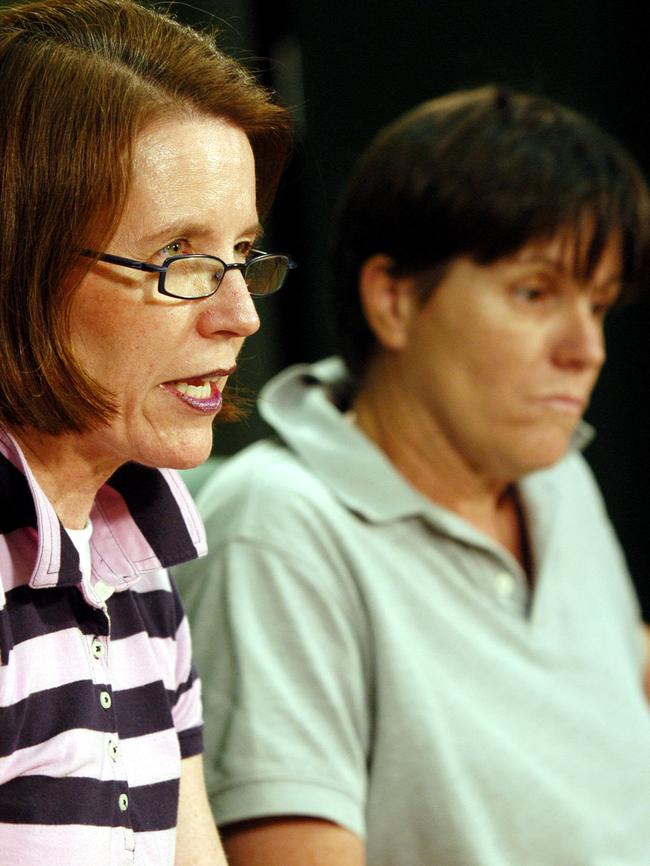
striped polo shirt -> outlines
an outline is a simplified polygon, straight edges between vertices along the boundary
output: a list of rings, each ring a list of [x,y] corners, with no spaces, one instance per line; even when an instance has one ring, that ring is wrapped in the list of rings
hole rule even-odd
[[[0,863],[15,866],[87,866],[173,864],[181,759],[202,751],[202,726],[199,685],[192,663],[188,627],[177,592],[165,568],[206,553],[204,528],[177,473],[130,464],[121,467],[100,490],[92,510],[91,574],[82,576],[78,551],[35,479],[16,443],[5,431],[0,431]]]

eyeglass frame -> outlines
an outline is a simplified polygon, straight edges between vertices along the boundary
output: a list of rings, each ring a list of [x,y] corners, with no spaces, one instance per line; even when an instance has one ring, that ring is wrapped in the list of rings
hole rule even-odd
[[[278,287],[272,292],[266,294],[249,291],[250,297],[265,297],[278,291],[282,286],[289,272],[299,266],[289,255],[265,252],[258,250],[251,250],[252,259],[242,263],[227,263],[217,256],[206,254],[182,254],[166,258],[161,265],[158,265],[108,253],[100,253],[92,250],[84,249],[80,253],[84,257],[137,270],[158,274],[158,281],[157,290],[160,294],[180,300],[201,300],[212,296],[218,291],[228,271],[239,270],[246,282],[246,272],[250,265],[265,257],[277,257],[286,259],[287,265],[287,273]],[[185,260],[189,258],[197,258],[214,260],[220,263],[224,269],[220,279],[213,291],[208,294],[192,297],[181,296],[169,292],[165,287],[165,278],[170,265],[177,260]]]

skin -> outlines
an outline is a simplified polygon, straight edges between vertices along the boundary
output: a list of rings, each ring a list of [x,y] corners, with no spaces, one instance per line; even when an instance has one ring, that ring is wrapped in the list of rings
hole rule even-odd
[[[363,843],[357,836],[347,829],[327,821],[309,818],[287,816],[282,818],[250,822],[225,829],[222,836],[229,866],[363,866],[366,862]]]
[[[551,465],[566,453],[572,433],[585,409],[605,357],[603,318],[619,292],[621,264],[617,238],[613,238],[592,276],[586,280],[574,277],[571,237],[560,236],[549,241],[527,243],[516,255],[482,266],[466,258],[457,258],[425,304],[419,301],[413,279],[393,277],[388,257],[376,254],[365,263],[360,274],[360,288],[365,314],[379,344],[354,404],[357,425],[382,448],[400,472],[425,495],[456,512],[511,551],[525,565],[523,528],[511,486],[526,473]],[[366,863],[363,841],[349,831],[325,821],[289,816],[229,826],[225,831],[224,846],[231,866],[361,866]]]
[[[166,298],[156,291],[156,276],[103,264],[95,265],[77,289],[71,313],[72,342],[77,358],[98,384],[113,393],[118,411],[110,424],[92,432],[47,438],[28,431],[18,436],[34,474],[66,527],[85,527],[97,490],[120,465],[131,460],[152,466],[189,467],[204,461],[211,451],[214,411],[203,412],[181,399],[172,383],[199,380],[212,373],[222,391],[246,336],[255,332],[260,323],[241,273],[229,271],[215,296],[191,302]],[[156,264],[176,252],[209,252],[228,262],[245,260],[259,230],[255,199],[255,176],[252,149],[243,131],[220,119],[199,115],[180,115],[157,122],[142,132],[135,145],[133,180],[124,214],[107,251]],[[177,838],[176,866],[225,866],[225,860],[207,800],[200,755],[182,761]]]
[[[226,866],[226,859],[218,837],[210,808],[205,787],[202,755],[196,755],[182,761],[179,797],[179,805],[177,828],[175,866]]]
[[[97,262],[76,291],[71,312],[72,343],[78,360],[95,381],[114,395],[117,412],[110,424],[91,432],[50,437],[28,432],[18,436],[35,474],[66,527],[84,527],[99,486],[123,463],[134,460],[146,465],[184,468],[202,463],[211,452],[213,412],[202,412],[184,402],[170,382],[200,379],[214,373],[222,391],[245,338],[256,331],[260,322],[241,273],[229,270],[216,294],[206,299],[187,301],[168,298],[156,292],[157,276]],[[123,216],[107,251],[158,265],[165,257],[182,252],[212,253],[227,262],[244,260],[259,230],[255,199],[254,158],[245,132],[218,118],[181,115],[148,126],[135,142],[133,180]]]
[[[616,237],[610,241],[590,280],[576,278],[573,273],[573,243],[564,235],[548,241],[530,242],[512,256],[481,266],[466,257],[458,258],[424,305],[419,302],[412,279],[391,277],[385,256],[368,260],[361,275],[361,289],[367,316],[381,344],[356,401],[357,422],[418,490],[459,514],[517,554],[517,539],[512,530],[512,485],[526,473],[552,465],[566,453],[573,432],[586,407],[605,358],[603,326],[605,315],[620,291],[620,253]]]

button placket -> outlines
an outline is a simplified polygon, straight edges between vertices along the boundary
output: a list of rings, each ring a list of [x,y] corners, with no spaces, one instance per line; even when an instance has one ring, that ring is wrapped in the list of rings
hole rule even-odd
[[[510,600],[514,594],[516,586],[516,580],[513,575],[506,571],[501,571],[495,577],[494,584],[497,595],[504,600]]]
[[[117,762],[119,753],[119,743],[116,735],[111,735],[107,742],[107,748],[108,754],[112,762],[115,763]]]
[[[100,580],[97,580],[93,586],[93,592],[97,599],[103,604],[114,594],[114,588]]]
[[[104,734],[103,743],[104,755],[108,757],[107,775],[119,786],[117,791],[124,787],[128,788],[128,783],[124,779],[119,738],[116,727],[110,676],[107,676],[109,666],[108,657],[110,642],[110,619],[104,602],[103,611],[108,623],[108,631],[106,635],[96,634],[90,638],[89,648],[93,669],[93,678],[99,689],[97,696],[100,707],[108,714],[106,718],[108,731]],[[128,795],[123,789],[117,796],[117,803],[119,811],[123,814],[128,811]],[[133,845],[126,844],[128,840],[124,839],[126,850],[132,850]]]
[[[130,851],[135,851],[135,834],[132,828],[128,827],[124,827],[123,830],[124,846],[125,850]]]
[[[106,648],[103,641],[97,636],[92,639],[91,645],[91,653],[94,659],[99,660],[103,659],[106,653]]]

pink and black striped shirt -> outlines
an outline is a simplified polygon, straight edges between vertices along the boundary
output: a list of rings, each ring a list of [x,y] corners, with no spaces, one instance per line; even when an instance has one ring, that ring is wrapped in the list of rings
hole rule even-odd
[[[189,631],[179,598],[165,568],[206,553],[204,529],[178,474],[127,463],[99,491],[92,511],[91,576],[82,578],[77,550],[33,476],[16,442],[0,429],[0,864],[19,866],[88,866],[155,866],[173,863],[181,759],[202,751],[202,727],[199,684],[192,664]]]

